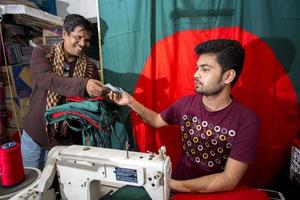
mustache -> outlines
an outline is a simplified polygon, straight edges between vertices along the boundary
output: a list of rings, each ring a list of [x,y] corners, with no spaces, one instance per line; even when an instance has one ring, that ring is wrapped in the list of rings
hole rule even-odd
[[[202,84],[202,83],[198,78],[194,78],[194,83]]]

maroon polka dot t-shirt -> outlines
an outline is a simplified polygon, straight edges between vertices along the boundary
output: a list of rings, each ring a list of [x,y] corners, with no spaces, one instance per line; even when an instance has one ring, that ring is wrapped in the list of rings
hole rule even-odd
[[[220,111],[212,112],[206,110],[203,104],[201,95],[185,96],[178,100],[160,114],[163,120],[169,124],[174,124],[179,125],[182,133],[182,155],[177,168],[172,177],[176,179],[182,180],[200,177],[201,176],[223,171],[228,157],[249,164],[254,163],[255,159],[255,154],[258,137],[258,121],[256,115],[251,111],[234,100],[230,105]]]

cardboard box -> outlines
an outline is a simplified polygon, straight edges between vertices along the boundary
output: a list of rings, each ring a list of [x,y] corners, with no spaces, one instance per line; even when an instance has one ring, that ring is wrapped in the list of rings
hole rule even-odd
[[[28,103],[30,98],[25,98],[21,99],[15,98],[5,99],[7,114],[7,127],[10,128],[15,128],[19,127],[17,126],[17,122],[20,128],[22,124],[22,122],[28,111]],[[15,108],[15,113],[14,111]]]
[[[11,99],[7,99],[5,100],[7,112],[7,127],[11,128],[15,128],[19,127],[16,125],[18,124],[20,128],[22,121],[22,120],[20,112],[21,112],[20,108],[19,101],[17,98],[13,98],[13,100]],[[15,110],[17,112],[14,112],[14,108]]]
[[[5,98],[9,98],[13,97],[16,98],[17,97],[15,88],[12,86],[11,85],[11,89],[7,84],[4,88],[5,94]]]
[[[9,74],[11,79],[11,83],[13,95],[13,97],[17,97],[21,99],[30,97],[32,90],[31,86],[32,88],[33,83],[31,73],[31,68],[27,65],[19,64],[21,65],[12,65],[8,66]],[[5,94],[6,98],[11,97],[11,95],[9,91],[8,80],[6,70],[7,72],[5,65],[3,68],[2,66],[2,71],[3,79],[5,87]]]
[[[43,29],[43,44],[46,45],[51,45],[62,40],[62,29]]]
[[[31,70],[29,66],[22,64],[17,65],[9,65],[7,69],[6,70],[6,66],[2,67],[2,72],[4,84],[5,98],[6,109],[7,121],[7,128],[18,128],[17,124],[21,125],[24,118],[28,111],[28,102],[30,98],[32,91],[32,81]],[[8,68],[10,79],[10,86],[8,85],[7,71]]]

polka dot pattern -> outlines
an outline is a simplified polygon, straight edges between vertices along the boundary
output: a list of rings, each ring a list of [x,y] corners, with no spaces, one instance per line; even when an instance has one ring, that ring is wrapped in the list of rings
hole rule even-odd
[[[182,116],[183,124],[181,127],[182,134],[183,150],[188,157],[193,161],[203,164],[213,169],[220,170],[224,169],[224,166],[227,159],[232,146],[232,143],[236,134],[235,130],[229,130],[225,127],[221,127],[221,126],[217,124],[213,124],[205,120],[202,120],[195,116],[191,116],[186,114]]]

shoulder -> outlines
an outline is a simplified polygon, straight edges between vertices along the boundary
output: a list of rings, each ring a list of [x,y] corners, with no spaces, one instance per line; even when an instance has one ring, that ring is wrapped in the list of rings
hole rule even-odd
[[[45,54],[45,51],[44,46],[37,46],[34,48],[33,49],[32,53],[35,54]]]
[[[195,107],[198,105],[200,105],[199,102],[201,99],[202,98],[198,95],[186,95],[188,96],[183,96],[173,102],[169,107],[170,108],[182,109],[185,110],[186,108],[190,108]]]
[[[45,52],[44,46],[39,46],[35,47],[32,51],[32,54],[31,59],[37,59],[39,60],[44,58],[48,56],[46,56],[46,50]]]
[[[247,122],[247,124],[258,124],[259,122],[258,117],[255,112],[248,107],[240,103],[235,100],[233,101],[233,105],[235,112],[239,113],[240,119],[242,121]]]
[[[188,107],[192,107],[187,105],[194,103],[197,98],[196,95],[189,95],[187,96],[183,96],[179,98],[169,105],[168,109],[174,109],[174,108],[178,109]]]
[[[48,53],[49,55],[52,49],[51,46],[45,45],[42,46],[37,46],[33,49],[32,54],[33,56],[37,55],[35,56],[46,56],[47,58]]]
[[[180,98],[175,101],[175,104],[192,105],[193,104],[200,105],[199,102],[201,101],[202,97],[203,96],[196,94],[192,94],[194,95],[189,95],[180,97]]]

